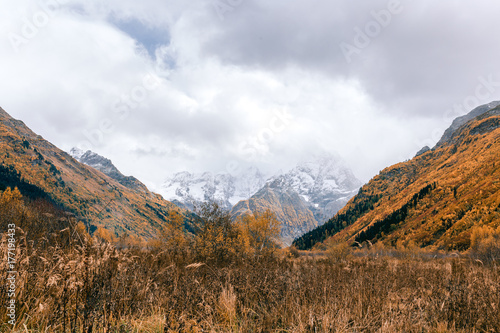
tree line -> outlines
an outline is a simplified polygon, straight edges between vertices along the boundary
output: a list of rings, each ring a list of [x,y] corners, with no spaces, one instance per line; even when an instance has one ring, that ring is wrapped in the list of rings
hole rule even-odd
[[[324,224],[312,230],[295,240],[292,245],[301,250],[307,250],[312,248],[315,244],[320,243],[327,239],[329,237],[339,232],[352,224],[366,213],[374,208],[374,205],[379,201],[382,196],[379,194],[369,194],[364,192],[362,188],[361,188],[358,194],[354,197],[352,202],[348,204],[348,209],[341,213],[336,214],[336,215]]]

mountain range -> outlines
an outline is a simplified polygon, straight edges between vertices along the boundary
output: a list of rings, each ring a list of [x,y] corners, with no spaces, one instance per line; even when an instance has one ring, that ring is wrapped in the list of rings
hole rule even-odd
[[[235,175],[229,174],[216,174],[209,172],[196,174],[185,171],[174,174],[163,183],[159,191],[162,196],[183,209],[192,211],[203,202],[216,201],[229,211],[234,221],[244,215],[269,210],[273,212],[281,224],[281,244],[288,246],[297,237],[323,223],[336,213],[357,191],[362,184],[341,161],[340,157],[330,154],[326,154],[301,163],[287,173],[283,173],[267,178],[257,167],[250,167]],[[73,158],[103,173],[128,188],[139,191],[147,191],[146,187],[135,178],[130,176],[124,176],[113,164],[110,160],[92,151],[84,151],[74,147],[70,152]]]
[[[18,187],[25,196],[33,200],[42,198],[50,201],[85,222],[91,232],[102,226],[118,235],[129,234],[145,239],[153,237],[178,213],[183,215],[186,230],[193,231],[197,218],[189,209],[201,201],[216,200],[222,203],[234,219],[246,214],[271,210],[282,224],[281,242],[286,245],[292,243],[300,249],[322,248],[341,242],[356,244],[381,242],[389,246],[408,245],[449,250],[465,250],[470,246],[472,234],[479,228],[499,228],[500,221],[500,102],[493,102],[474,109],[468,114],[455,120],[433,149],[425,147],[411,160],[388,167],[363,186],[336,155],[323,155],[301,163],[289,171],[268,178],[256,168],[250,168],[239,175],[181,172],[167,179],[163,184],[162,193],[168,201],[158,194],[153,193],[136,178],[123,175],[110,160],[90,151],[71,150],[71,155],[62,151],[30,130],[23,122],[15,119],[0,108],[0,191],[8,187]]]
[[[236,219],[244,215],[269,210],[273,212],[281,223],[281,242],[286,245],[290,245],[292,240],[326,221],[345,205],[350,198],[355,195],[362,184],[354,175],[350,169],[345,166],[339,157],[332,154],[325,154],[301,163],[286,173],[281,172],[268,178],[257,167],[250,167],[235,175],[229,174],[215,174],[208,172],[197,174],[186,172],[177,173],[165,181],[159,192],[167,199],[177,204],[181,207],[190,209],[204,201],[218,201],[225,208],[230,211],[232,218]]]
[[[296,239],[293,244],[299,249],[324,248],[331,244],[346,242],[359,245],[365,242],[372,244],[380,242],[390,246],[415,246],[449,250],[467,250],[471,245],[471,236],[481,228],[495,230],[500,224],[500,102],[493,102],[474,109],[468,114],[455,120],[434,148],[421,151],[416,157],[408,161],[391,166],[383,170],[360,189],[358,194],[351,199],[336,215],[323,225]]]

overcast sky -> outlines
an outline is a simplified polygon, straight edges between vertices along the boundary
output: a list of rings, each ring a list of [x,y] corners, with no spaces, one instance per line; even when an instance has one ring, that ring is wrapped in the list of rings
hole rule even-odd
[[[500,99],[500,51],[498,17],[500,2],[488,0],[465,1],[449,0],[390,1],[314,0],[107,0],[26,0],[14,1],[0,0],[0,106],[66,152],[74,146],[92,150],[110,158],[126,175],[134,175],[154,189],[165,178],[178,171],[237,172],[238,168],[254,165],[269,173],[288,168],[314,154],[337,152],[361,180],[367,181],[385,167],[413,156],[422,146],[434,144],[455,117],[478,105]]]

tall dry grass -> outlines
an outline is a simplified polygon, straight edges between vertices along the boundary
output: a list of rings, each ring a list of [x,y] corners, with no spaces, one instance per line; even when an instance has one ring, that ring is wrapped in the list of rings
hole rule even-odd
[[[18,323],[14,331],[19,332],[500,332],[500,270],[495,264],[487,265],[472,259],[454,258],[435,259],[353,256],[340,260],[329,257],[315,258],[279,256],[242,260],[237,263],[217,267],[197,262],[189,262],[189,255],[182,262],[165,251],[135,248],[118,249],[110,244],[86,241],[82,244],[76,241],[71,246],[53,245],[39,248],[30,245],[29,237],[22,235],[19,240],[21,246],[18,251]],[[5,236],[2,240],[2,269],[5,269]],[[0,301],[5,304],[6,290],[3,284],[0,288]],[[0,330],[7,333],[11,328],[4,324]],[[0,315],[5,321],[5,307],[1,307]]]
[[[262,252],[258,255],[227,251],[221,244],[214,244],[214,250],[205,255],[195,247],[139,247],[120,243],[118,247],[91,237],[73,219],[55,211],[50,214],[31,209],[27,215],[18,209],[17,250],[17,325],[12,329],[7,323],[6,306],[0,307],[0,332],[287,332],[500,332],[500,270],[494,252],[485,250],[490,241],[478,243],[477,258],[454,255],[435,256],[414,249],[394,251],[374,246],[367,250],[354,251],[346,246],[336,246],[320,255],[302,255],[292,249],[290,253]],[[4,233],[0,243],[2,273],[7,271],[7,237]],[[3,282],[0,286],[0,304],[7,304],[7,287]],[[217,251],[227,254],[224,261],[211,256]]]

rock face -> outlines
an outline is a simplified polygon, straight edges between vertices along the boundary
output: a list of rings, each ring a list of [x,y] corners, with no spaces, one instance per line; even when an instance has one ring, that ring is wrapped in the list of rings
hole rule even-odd
[[[241,201],[231,209],[231,214],[234,219],[249,214],[256,212],[262,212],[269,210],[273,212],[281,223],[281,242],[286,246],[290,245],[292,240],[317,226],[318,224],[306,201],[295,191],[291,188],[285,188],[281,187],[279,181],[272,181],[266,185],[254,195],[250,199]]]
[[[416,157],[417,157],[431,150],[430,149],[428,146],[425,146],[417,152],[415,156]]]
[[[81,163],[85,164],[97,170],[114,179],[124,186],[134,190],[146,192],[147,190],[146,186],[134,177],[130,176],[124,176],[114,165],[110,160],[100,155],[89,150],[85,152],[77,148],[73,148],[70,152],[71,156]]]
[[[225,208],[229,210],[237,203],[241,200],[247,199],[259,190],[265,183],[265,177],[257,168],[252,167],[237,175],[225,174],[216,174],[208,172],[200,174],[195,174],[188,172],[180,172],[165,181],[161,188],[160,193],[165,199],[170,200],[180,206],[184,206],[192,209],[195,205],[205,201],[219,201]]]
[[[334,155],[324,155],[302,163],[287,173],[269,179],[264,187],[247,200],[239,202],[231,211],[232,216],[236,218],[243,215],[270,210],[275,213],[282,226],[281,239],[284,245],[290,245],[292,240],[310,230],[324,223],[346,204],[351,197],[355,195],[362,184],[344,164]]]

